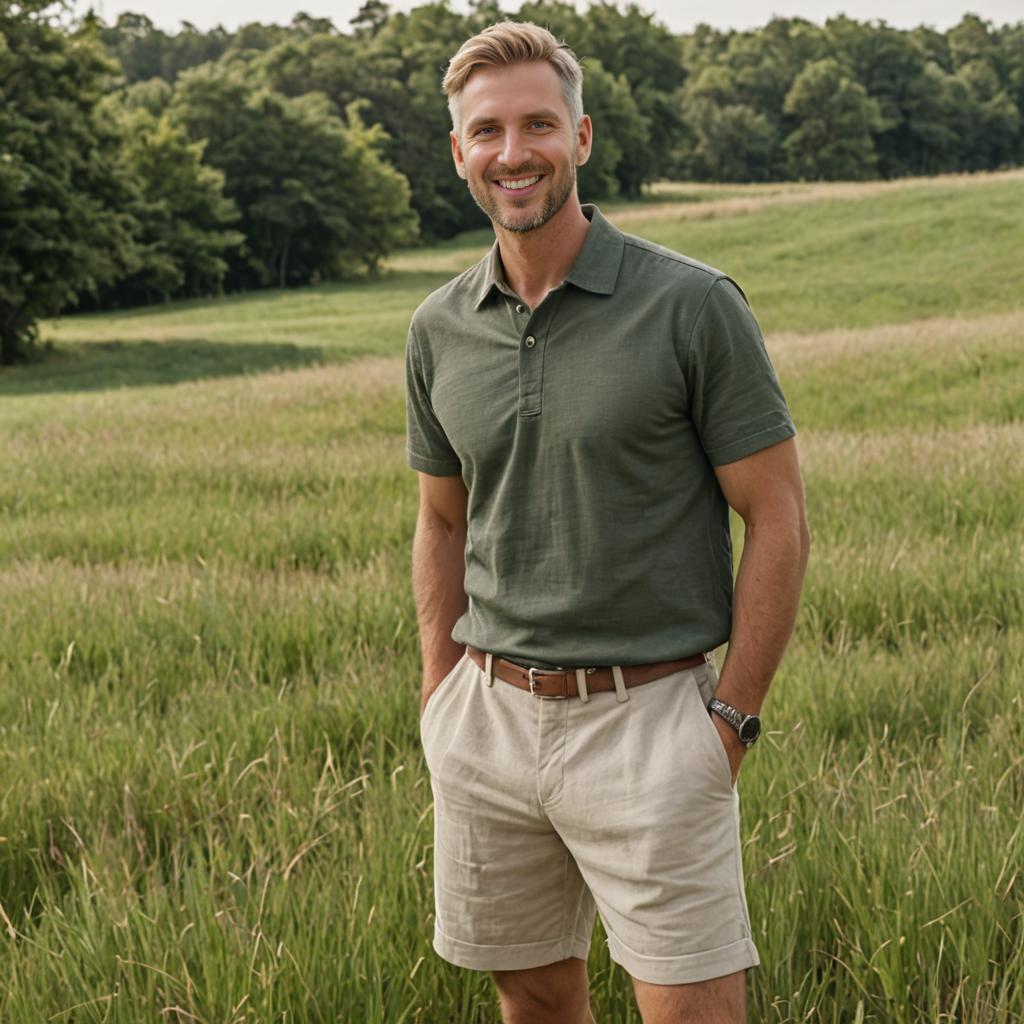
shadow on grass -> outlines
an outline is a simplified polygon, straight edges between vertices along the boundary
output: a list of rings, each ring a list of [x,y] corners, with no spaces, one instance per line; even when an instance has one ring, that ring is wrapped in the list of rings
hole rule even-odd
[[[434,271],[394,272],[387,263],[375,275],[342,282],[331,282],[280,289],[264,289],[232,293],[216,297],[198,297],[110,310],[95,310],[83,309],[67,312],[65,316],[39,322],[44,337],[48,325],[62,320],[87,324],[93,321],[132,323],[137,320],[154,318],[173,320],[183,314],[199,313],[211,319],[222,320],[253,310],[252,315],[269,315],[272,319],[281,302],[320,300],[335,302],[350,294],[360,297],[370,294],[387,296],[421,291],[422,297],[448,280],[452,275]],[[473,243],[485,247],[493,242],[493,231],[467,237]],[[466,243],[462,235],[437,246],[441,249],[465,247]],[[408,253],[421,253],[431,251],[434,246],[419,246],[398,251]]]
[[[261,373],[338,361],[340,353],[325,354],[320,347],[303,347],[288,343],[254,344],[180,340],[160,343],[149,341],[85,343],[57,347],[48,345],[37,351],[29,363],[0,369],[0,396],[90,391],[135,387],[169,385],[196,380]]]

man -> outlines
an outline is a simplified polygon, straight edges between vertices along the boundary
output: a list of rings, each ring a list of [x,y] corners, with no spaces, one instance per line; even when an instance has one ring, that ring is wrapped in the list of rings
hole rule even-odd
[[[488,257],[428,297],[413,317],[407,351],[409,465],[419,472],[420,506],[413,548],[413,579],[423,652],[422,738],[435,798],[435,950],[456,965],[493,972],[506,1024],[590,1023],[585,964],[596,912],[601,913],[612,957],[629,971],[645,1024],[734,1024],[745,1019],[745,969],[758,963],[743,893],[735,781],[742,758],[759,731],[758,712],[792,629],[809,544],[791,420],[743,293],[722,273],[619,231],[576,196],[576,170],[590,155],[593,126],[582,110],[580,67],[570,50],[537,26],[505,22],[464,43],[443,80],[452,116],[451,147],[456,169],[494,225],[496,242]],[[745,520],[745,544],[733,595],[729,505]],[[730,648],[718,681],[711,652],[728,639]]]

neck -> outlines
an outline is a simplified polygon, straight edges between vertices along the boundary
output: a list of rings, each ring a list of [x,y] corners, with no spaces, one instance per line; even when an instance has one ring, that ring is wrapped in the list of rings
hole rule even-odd
[[[557,213],[541,227],[529,232],[512,232],[493,224],[507,283],[531,308],[536,308],[552,288],[559,285],[571,268],[585,240],[590,224],[584,215],[577,195],[575,191]]]

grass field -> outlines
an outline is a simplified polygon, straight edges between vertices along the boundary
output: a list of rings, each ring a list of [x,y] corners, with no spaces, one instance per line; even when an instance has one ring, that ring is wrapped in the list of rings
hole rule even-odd
[[[2,1022],[492,1024],[498,1018],[488,979],[448,967],[432,954],[430,793],[417,733],[418,645],[408,574],[417,482],[404,463],[403,343],[409,315],[422,296],[484,251],[484,234],[398,255],[378,281],[73,318],[45,324],[46,358],[0,374],[0,1013]],[[890,184],[725,188],[662,186],[643,202],[609,207],[625,228],[719,266],[740,280],[760,318],[798,426],[815,548],[794,640],[764,712],[771,732],[745,764],[741,784],[748,897],[763,966],[751,975],[751,1022],[827,1024],[1021,1024],[1024,1020],[1024,459],[1024,172]],[[638,1023],[626,975],[609,961],[599,933],[590,961],[599,1024]]]

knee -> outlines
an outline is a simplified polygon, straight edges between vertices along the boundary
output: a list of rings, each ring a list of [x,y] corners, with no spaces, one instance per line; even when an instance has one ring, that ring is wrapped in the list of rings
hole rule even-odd
[[[582,977],[541,975],[533,971],[513,971],[509,972],[495,972],[493,976],[501,1004],[503,1024],[594,1024],[590,1012],[585,973],[581,972]]]
[[[540,994],[529,992],[508,993],[499,989],[503,1024],[594,1024],[587,997],[560,998],[547,994]]]

